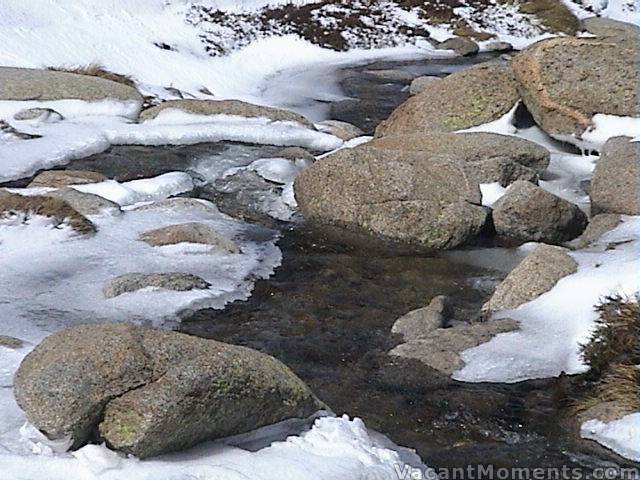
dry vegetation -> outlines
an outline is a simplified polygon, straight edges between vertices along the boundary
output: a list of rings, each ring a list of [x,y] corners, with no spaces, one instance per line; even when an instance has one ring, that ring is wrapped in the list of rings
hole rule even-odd
[[[135,82],[131,77],[121,74],[114,73],[107,70],[102,66],[95,64],[91,64],[86,66],[70,67],[49,67],[49,70],[63,72],[72,73],[102,78],[108,80],[122,84],[130,87],[135,88]]]
[[[590,340],[582,349],[585,361],[591,368],[588,378],[588,389],[574,401],[573,410],[576,415],[606,403],[614,406],[617,415],[623,416],[640,410],[640,343],[640,305],[637,299],[630,299],[616,296],[607,298],[596,308],[599,314],[596,328]]]
[[[57,226],[65,224],[68,225],[80,234],[87,234],[96,232],[96,228],[94,224],[85,217],[72,208],[68,203],[61,199],[44,196],[24,196],[0,190],[0,218],[4,218],[17,215],[23,215],[26,222],[33,216],[43,216],[55,220]]]

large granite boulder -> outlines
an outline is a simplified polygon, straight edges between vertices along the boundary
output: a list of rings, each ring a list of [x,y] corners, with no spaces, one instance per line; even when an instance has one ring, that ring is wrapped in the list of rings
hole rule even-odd
[[[67,99],[75,99],[93,102],[106,100],[108,99],[134,103],[141,105],[143,100],[141,95],[135,88],[116,82],[98,77],[51,70],[30,69],[7,67],[0,67],[0,100],[19,101],[33,100],[42,101],[51,101]]]
[[[640,142],[632,141],[627,137],[615,137],[607,141],[602,149],[601,156],[597,163],[591,182],[589,191],[591,202],[592,214],[605,213],[615,213],[631,215],[640,215]]]
[[[622,215],[618,214],[597,214],[589,219],[589,224],[583,233],[575,239],[566,243],[566,246],[572,249],[580,249],[585,248],[597,241],[604,235],[615,228],[622,223],[623,219]]]
[[[587,225],[587,217],[578,206],[559,197],[529,182],[523,181],[516,181],[494,205],[493,214],[493,220],[496,232],[500,235],[524,241],[534,241],[555,244],[559,244],[574,239],[582,233]]]
[[[544,293],[552,289],[559,280],[576,272],[578,266],[576,261],[567,253],[567,249],[543,244],[539,246],[524,259],[505,279],[498,287],[490,299],[483,305],[482,310],[485,315],[502,310],[510,310],[535,299]]]
[[[125,324],[78,325],[47,337],[24,359],[15,376],[15,396],[31,423],[52,439],[70,436],[76,448],[93,439],[105,441],[111,448],[143,458],[189,447],[201,441],[242,433],[292,417],[305,418],[323,407],[307,386],[278,360],[253,350],[173,332],[157,330]]]
[[[640,105],[638,101],[638,86],[640,82],[639,55],[638,45],[622,45],[593,39],[560,37],[540,41],[522,52],[512,60],[512,67],[520,86],[519,90],[526,105],[538,124],[550,135],[570,141],[580,137],[592,124],[592,117],[597,113],[633,117],[640,116]]]
[[[421,134],[384,136],[375,140],[369,144],[377,148],[410,152],[418,152],[429,158],[447,157],[460,162],[467,172],[469,178],[478,183],[491,183],[498,182],[505,187],[517,180],[535,180],[549,165],[550,155],[549,151],[537,144],[517,137],[490,133],[426,133]]]
[[[295,195],[302,213],[311,222],[346,227],[394,241],[419,245],[428,249],[449,249],[464,244],[479,235],[487,220],[487,211],[480,206],[481,198],[478,183],[471,180],[457,161],[442,157],[431,160],[418,152],[399,152],[364,145],[353,149],[344,149],[318,161],[299,175],[295,182]]]
[[[143,121],[154,119],[162,112],[168,109],[174,109],[193,114],[200,115],[229,115],[245,117],[258,117],[265,118],[275,121],[289,121],[299,123],[309,128],[314,128],[312,124],[303,116],[293,112],[276,108],[256,105],[237,100],[205,100],[184,99],[180,100],[169,100],[147,109],[141,112],[139,119]]]
[[[483,64],[454,73],[440,81],[430,83],[419,93],[411,97],[394,111],[388,119],[380,124],[376,130],[376,137],[417,133],[422,134],[432,132],[451,132],[465,129],[494,121],[509,112],[519,100],[516,80],[510,67],[497,64]]]

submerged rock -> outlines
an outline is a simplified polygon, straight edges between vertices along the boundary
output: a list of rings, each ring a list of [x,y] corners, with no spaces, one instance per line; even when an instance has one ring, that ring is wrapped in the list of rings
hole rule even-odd
[[[405,341],[421,338],[427,336],[432,332],[437,329],[445,327],[447,322],[452,315],[449,297],[441,295],[432,299],[429,305],[425,307],[411,311],[397,320],[392,327],[392,333],[401,334]]]
[[[208,225],[195,222],[173,225],[145,232],[140,235],[140,240],[152,246],[161,246],[172,245],[180,243],[192,243],[209,245],[225,252],[235,254],[240,253],[240,248],[232,241],[221,235]]]
[[[471,56],[476,54],[479,52],[479,48],[478,44],[468,38],[460,37],[454,37],[446,40],[437,44],[436,49],[449,50],[453,50],[457,54],[463,56]]]
[[[71,185],[89,184],[101,182],[107,180],[107,177],[97,172],[76,170],[48,170],[40,173],[27,185],[31,188],[38,187],[61,188]]]
[[[93,102],[110,99],[135,103],[141,105],[143,100],[139,92],[134,88],[116,82],[93,76],[48,70],[5,67],[0,67],[0,100],[24,101],[36,99],[40,101],[51,101],[67,99],[75,99]]]
[[[211,285],[200,277],[191,274],[178,272],[171,272],[167,273],[156,273],[152,274],[134,273],[125,274],[112,279],[107,283],[103,289],[104,298],[113,298],[123,294],[151,287],[169,290],[180,291],[187,291],[196,289],[201,290],[208,289]]]
[[[418,152],[428,158],[446,157],[460,162],[472,181],[480,183],[488,183],[499,182],[502,186],[507,186],[517,180],[537,181],[539,175],[549,166],[550,152],[537,144],[517,137],[490,133],[426,133],[422,134],[385,136],[374,140],[369,145],[378,148],[409,152]]]
[[[445,249],[454,248],[475,238],[483,230],[488,217],[487,210],[480,206],[481,197],[478,183],[471,181],[465,171],[457,162],[442,157],[429,159],[418,152],[401,152],[364,145],[356,148],[341,150],[316,162],[298,176],[295,182],[296,199],[304,216],[311,222],[345,227],[382,237],[389,240],[414,244],[430,249]]]
[[[578,206],[559,197],[529,182],[523,181],[516,181],[494,205],[493,220],[496,232],[500,235],[524,241],[533,241],[558,244],[574,239],[582,233],[587,225],[587,217]]]
[[[431,83],[420,93],[411,97],[394,111],[388,119],[380,124],[376,130],[376,137],[417,133],[422,134],[432,132],[451,132],[465,129],[494,121],[509,112],[519,99],[515,77],[510,67],[496,64],[483,64],[454,73],[440,81]]]
[[[464,351],[487,342],[500,333],[505,333],[518,329],[518,324],[515,320],[503,319],[457,327],[436,329],[426,336],[397,346],[389,352],[389,355],[418,360],[429,367],[448,376],[463,367],[464,363],[460,355]]]
[[[607,141],[603,147],[601,156],[596,165],[591,182],[589,192],[591,200],[592,214],[605,213],[616,213],[630,215],[640,215],[640,144],[627,137],[615,137]]]
[[[126,324],[78,325],[56,333],[47,338],[24,359],[15,377],[15,392],[18,403],[32,423],[52,439],[72,437],[74,449],[95,438],[106,442],[111,448],[143,458],[189,447],[201,441],[238,434],[294,417],[305,418],[323,407],[306,385],[285,366],[274,358],[253,350],[173,332],[150,329]]]
[[[592,39],[559,37],[540,41],[513,58],[512,67],[520,86],[520,92],[525,104],[539,125],[550,135],[570,140],[580,137],[592,124],[592,117],[597,113],[633,117],[640,116],[640,108],[638,100],[638,85],[640,81],[640,72],[638,68],[638,46],[624,46]]]
[[[236,100],[201,100],[186,99],[182,100],[168,100],[141,112],[140,117],[140,121],[146,121],[156,118],[162,111],[170,109],[174,109],[193,114],[200,115],[229,115],[245,117],[257,117],[266,118],[273,121],[291,121],[299,123],[309,128],[314,128],[312,124],[303,116],[290,111],[276,108],[256,105]]]
[[[559,280],[576,272],[579,264],[568,254],[568,250],[560,247],[547,245],[540,245],[521,262],[505,279],[498,287],[488,302],[483,305],[482,310],[485,315],[489,315],[493,312],[514,309],[523,304],[535,299],[544,293],[552,289]]]

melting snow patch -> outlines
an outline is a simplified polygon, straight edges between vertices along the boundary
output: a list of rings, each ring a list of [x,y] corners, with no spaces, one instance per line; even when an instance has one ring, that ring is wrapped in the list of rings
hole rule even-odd
[[[597,420],[586,421],[581,428],[581,437],[593,440],[617,453],[623,457],[640,463],[640,413],[636,413],[615,421],[607,423]]]

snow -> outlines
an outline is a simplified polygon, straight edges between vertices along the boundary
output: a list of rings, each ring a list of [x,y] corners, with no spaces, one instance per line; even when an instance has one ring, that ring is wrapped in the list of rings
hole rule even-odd
[[[633,461],[640,462],[640,412],[623,417],[618,420],[607,423],[597,420],[586,421],[581,428],[581,437],[593,440],[617,453],[623,457]]]
[[[120,205],[121,206],[127,206],[142,202],[146,202],[159,200],[191,191],[195,187],[191,176],[183,172],[170,172],[154,178],[134,180],[122,183],[112,180],[107,180],[102,182],[83,185],[76,185],[71,187],[81,192],[97,195]]]
[[[595,15],[635,24],[640,26],[640,7],[637,0],[562,0],[578,18],[582,19],[595,16]]]
[[[174,110],[164,111],[156,118],[140,124],[133,123],[119,116],[93,116],[79,117],[54,123],[34,121],[15,121],[11,122],[17,129],[41,137],[27,140],[0,142],[0,162],[3,166],[0,176],[0,182],[12,180],[31,175],[40,170],[67,163],[72,160],[104,151],[113,145],[135,144],[139,145],[192,144],[204,142],[214,142],[223,140],[272,145],[305,147],[312,150],[327,151],[338,148],[344,143],[334,136],[308,128],[296,122],[286,121],[273,121],[266,118],[251,118],[227,115],[196,115]]]
[[[272,443],[261,449],[252,448],[252,437],[260,437],[260,431],[232,439],[205,443],[185,452],[166,455],[142,461],[115,453],[102,445],[88,445],[71,454],[59,455],[44,454],[30,457],[0,453],[0,469],[3,473],[3,480],[16,480],[45,478],[49,480],[121,480],[125,478],[144,480],[189,480],[197,478],[201,480],[244,480],[251,477],[266,480],[294,479],[299,480],[390,480],[397,479],[397,469],[403,470],[408,461],[415,468],[427,470],[414,453],[400,448],[383,437],[367,430],[361,419],[323,417],[316,419],[310,430]],[[279,432],[277,428],[267,427],[267,438]],[[276,427],[285,432],[289,426],[284,423]]]
[[[561,279],[552,290],[514,310],[501,312],[493,318],[511,318],[520,322],[520,330],[499,335],[487,343],[463,352],[462,358],[466,365],[453,375],[456,380],[472,382],[503,382],[512,383],[528,379],[554,377],[562,373],[571,374],[583,373],[588,369],[581,357],[580,348],[589,338],[597,318],[594,308],[605,296],[613,294],[632,295],[640,290],[640,278],[637,273],[640,248],[640,217],[625,217],[623,223],[613,231],[607,233],[589,249],[572,252],[571,255],[579,265],[577,273]]]
[[[501,185],[498,181],[494,183],[486,184],[480,184],[480,188],[482,196],[482,205],[484,206],[491,207],[506,193],[507,189]]]

